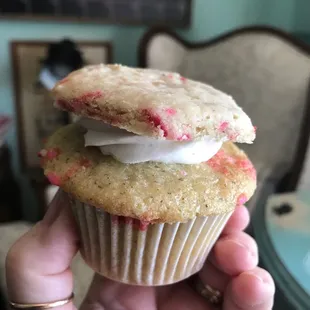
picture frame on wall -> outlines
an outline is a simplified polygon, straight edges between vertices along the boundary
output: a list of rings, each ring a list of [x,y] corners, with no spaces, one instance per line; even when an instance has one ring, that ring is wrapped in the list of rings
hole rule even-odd
[[[120,0],[0,0],[0,18],[14,18],[23,19],[61,21],[115,24],[152,25],[162,25],[178,27],[189,27],[191,20],[191,16],[193,0]]]
[[[59,128],[73,121],[72,115],[66,112],[53,108],[53,99],[49,90],[38,82],[38,78],[42,69],[42,61],[46,58],[50,45],[58,41],[11,41],[11,49],[15,103],[17,119],[19,152],[19,157],[21,170],[31,176],[37,174],[40,170],[40,160],[37,155],[39,151],[43,148],[46,138]],[[110,42],[92,41],[74,42],[84,59],[85,65],[112,62],[112,46]]]

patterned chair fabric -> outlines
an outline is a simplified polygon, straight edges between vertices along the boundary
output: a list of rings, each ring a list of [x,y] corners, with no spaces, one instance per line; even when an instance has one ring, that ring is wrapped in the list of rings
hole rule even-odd
[[[310,49],[303,48],[287,35],[272,29],[264,28],[248,28],[233,32],[210,42],[190,44],[168,30],[150,30],[141,41],[140,50],[140,66],[175,71],[189,78],[208,83],[232,95],[238,103],[252,119],[254,125],[258,127],[256,142],[251,145],[238,145],[246,151],[258,170],[258,189],[256,195],[251,202],[251,206],[256,201],[265,178],[271,177],[278,180],[291,167],[295,157],[301,130],[301,126],[309,99],[308,97],[310,69]]]

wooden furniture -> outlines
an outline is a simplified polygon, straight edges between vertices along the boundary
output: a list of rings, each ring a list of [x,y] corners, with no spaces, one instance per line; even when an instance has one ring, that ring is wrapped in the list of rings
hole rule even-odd
[[[32,170],[28,174],[28,170],[40,169],[39,159],[37,154],[44,145],[44,140],[61,127],[67,124],[70,120],[68,113],[58,110],[53,107],[53,98],[48,90],[42,87],[38,87],[38,80],[42,68],[40,60],[46,59],[50,46],[54,43],[58,43],[58,41],[32,41],[12,41],[10,45],[12,58],[13,79],[17,126],[19,149],[19,154],[20,168],[23,173],[32,175]],[[77,47],[82,54],[85,64],[89,65],[101,63],[110,63],[112,60],[112,46],[110,42],[102,41],[76,41]]]
[[[263,195],[270,180],[276,191],[291,191],[296,187],[303,165],[308,143],[310,130],[310,97],[309,93],[310,59],[310,48],[290,35],[282,31],[266,27],[248,27],[231,32],[209,41],[192,43],[185,40],[171,30],[164,28],[152,28],[142,38],[139,48],[139,67],[148,67],[171,71],[176,71],[189,78],[208,83],[232,95],[238,103],[250,116],[254,125],[258,127],[257,138],[253,145],[238,145],[248,153],[256,168],[258,173],[258,187],[255,195],[248,204],[251,211]]]
[[[40,60],[45,59],[47,55],[50,45],[59,41],[12,41],[11,46],[13,77],[15,100],[18,135],[20,168],[22,173],[26,176],[35,192],[38,204],[37,220],[41,219],[46,210],[47,204],[44,197],[45,191],[49,184],[43,174],[37,154],[44,146],[44,140],[60,127],[72,122],[72,115],[65,112],[59,111],[53,107],[53,99],[48,90],[38,85],[38,78],[42,68]],[[78,41],[75,42],[82,53],[85,64],[89,65],[101,63],[111,63],[113,58],[112,43],[104,41]]]

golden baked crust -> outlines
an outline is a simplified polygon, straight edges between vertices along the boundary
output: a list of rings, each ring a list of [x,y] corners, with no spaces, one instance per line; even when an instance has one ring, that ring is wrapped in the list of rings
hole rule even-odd
[[[256,187],[256,171],[245,154],[231,142],[224,143],[222,149],[212,158],[208,162],[196,165],[167,164],[152,162],[137,164],[122,164],[111,157],[103,155],[97,147],[84,147],[84,129],[75,124],[62,128],[55,133],[48,141],[45,148],[40,153],[45,174],[51,182],[59,186],[78,200],[95,206],[115,215],[125,216],[153,222],[184,222],[197,216],[205,216],[224,213],[231,211],[239,204],[246,202],[253,194]]]
[[[143,69],[133,68],[117,65],[103,65],[89,66],[74,72],[57,84],[53,91],[56,107],[90,118],[97,119],[140,135],[151,136],[163,139],[184,141],[198,139],[206,135],[210,136],[216,139],[229,140],[242,143],[252,143],[255,138],[255,129],[252,125],[251,120],[230,96],[205,84],[187,79],[178,74],[151,69]]]

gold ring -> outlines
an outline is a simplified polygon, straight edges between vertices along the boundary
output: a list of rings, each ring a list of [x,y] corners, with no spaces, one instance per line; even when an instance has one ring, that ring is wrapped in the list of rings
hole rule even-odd
[[[215,306],[219,306],[222,305],[223,301],[223,296],[221,292],[211,287],[210,285],[204,284],[198,274],[195,274],[191,279],[191,285],[198,294],[204,298],[211,304]]]
[[[73,300],[74,296],[74,293],[72,293],[71,296],[65,299],[52,302],[48,303],[41,303],[25,304],[13,302],[9,302],[12,309],[26,309],[38,310],[49,309],[58,307],[63,306],[69,303]]]

